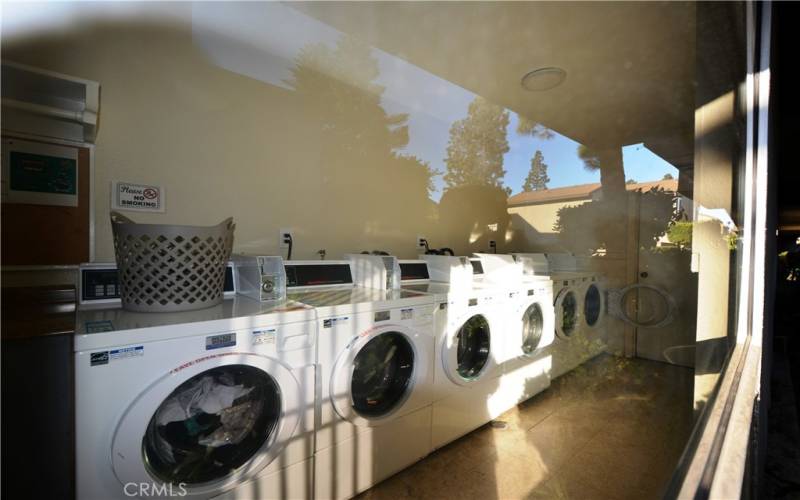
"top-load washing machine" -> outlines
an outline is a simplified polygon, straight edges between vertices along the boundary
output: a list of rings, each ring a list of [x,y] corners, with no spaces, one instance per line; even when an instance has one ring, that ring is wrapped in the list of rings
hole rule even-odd
[[[91,308],[88,304],[78,312],[75,339],[76,455],[76,498],[104,500],[138,497],[233,498],[311,498],[313,491],[314,385],[316,325],[313,308],[298,303],[284,302],[265,303],[237,296],[208,309],[173,313],[147,313],[124,311],[118,305],[110,309]],[[108,301],[115,275],[104,270],[82,269],[81,279],[94,284],[85,304],[103,288],[101,299]]]
[[[353,274],[358,275],[361,282],[383,287],[393,279],[386,275],[396,266],[380,256],[363,256],[349,261],[286,261],[288,298],[315,307],[319,331],[318,354],[318,391],[315,457],[315,499],[349,498],[426,456],[431,448],[430,434],[433,393],[433,302],[430,296],[394,288],[369,288],[354,285]]]
[[[434,298],[436,305],[434,315],[435,330],[434,371],[435,400],[433,404],[432,441],[433,448],[439,448],[465,434],[488,422],[505,410],[491,400],[500,382],[501,368],[501,354],[504,349],[502,335],[505,319],[502,309],[493,306],[495,292],[488,288],[472,288],[473,270],[468,258],[434,255],[425,255],[418,261],[402,261],[401,268],[409,279],[402,284],[404,289],[427,294]]]

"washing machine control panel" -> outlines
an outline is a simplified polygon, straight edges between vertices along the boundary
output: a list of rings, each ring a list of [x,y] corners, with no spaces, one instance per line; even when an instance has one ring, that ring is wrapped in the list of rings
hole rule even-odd
[[[320,286],[341,285],[352,284],[353,281],[350,264],[346,262],[333,263],[317,262],[311,263],[285,263],[284,266],[286,274],[287,287],[292,288],[297,287]]]
[[[93,263],[91,264],[82,264],[79,269],[79,286],[78,297],[80,306],[118,307],[121,302],[120,297],[121,293],[116,263]],[[228,263],[225,274],[224,289],[224,297],[235,295],[232,263]]]
[[[88,269],[83,272],[81,278],[81,302],[114,299],[120,299],[118,273],[115,267],[110,269],[96,268],[98,269]]]

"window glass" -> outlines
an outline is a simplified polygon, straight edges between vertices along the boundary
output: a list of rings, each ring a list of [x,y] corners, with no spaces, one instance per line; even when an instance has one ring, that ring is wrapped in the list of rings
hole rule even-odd
[[[582,402],[539,410],[547,398],[534,399],[522,406],[555,415],[554,421],[594,422],[592,446],[575,445],[585,435],[568,430],[548,433],[581,467],[544,463],[523,492],[498,479],[492,498],[558,497],[554,480],[601,463],[620,476],[583,474],[569,485],[587,483],[577,495],[658,497],[703,411],[712,401],[736,337],[739,290],[747,291],[742,245],[755,239],[744,211],[747,126],[745,2],[364,2],[8,2],[2,6],[2,60],[101,83],[94,157],[97,182],[91,185],[93,220],[108,221],[109,178],[163,187],[170,193],[165,223],[212,224],[232,214],[236,220],[236,248],[254,254],[275,254],[279,229],[290,227],[295,235],[294,258],[338,260],[350,252],[381,251],[411,260],[422,250],[411,243],[423,236],[430,248],[466,257],[480,252],[570,254],[574,266],[549,273],[554,283],[599,281],[600,290],[576,287],[553,313],[560,330],[541,364],[574,365],[545,389]],[[179,435],[151,421],[144,449],[151,470],[160,477],[211,480],[242,464],[267,438],[277,411],[267,378],[236,373],[264,403],[253,436],[232,447],[212,448],[213,461],[200,460],[207,431],[187,428]],[[42,97],[53,85],[10,79],[3,73],[3,131],[80,139],[85,126],[63,117],[94,117],[71,80],[57,96]],[[404,399],[415,358],[404,338],[394,333],[367,345],[353,372],[353,406],[363,416],[387,415]],[[467,380],[481,376],[494,350],[535,348],[536,321],[510,332],[476,315],[457,332],[457,372]],[[115,259],[110,224],[97,224],[93,240],[97,262]],[[61,118],[47,121],[37,112],[56,107]],[[542,443],[529,440],[529,456],[542,457]],[[526,388],[546,385],[519,376]],[[495,399],[474,403],[494,411]]]

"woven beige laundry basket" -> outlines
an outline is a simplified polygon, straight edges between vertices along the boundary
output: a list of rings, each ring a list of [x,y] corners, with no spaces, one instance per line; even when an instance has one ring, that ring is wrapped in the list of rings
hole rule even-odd
[[[215,226],[195,226],[148,224],[139,224],[112,210],[111,218],[122,305],[127,310],[146,312],[168,312],[192,310],[213,306],[222,302],[226,266],[231,254],[235,225],[231,217]]]

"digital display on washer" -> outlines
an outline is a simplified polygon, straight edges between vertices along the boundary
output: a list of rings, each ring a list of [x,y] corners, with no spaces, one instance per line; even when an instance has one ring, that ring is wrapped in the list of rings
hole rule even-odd
[[[337,264],[285,265],[285,269],[287,282],[287,287],[294,287],[324,285],[351,284],[352,278],[350,264]]]
[[[218,349],[219,348],[232,347],[236,345],[236,333],[227,333],[225,334],[219,334],[206,337],[205,342],[206,346],[206,350]]]
[[[116,269],[85,269],[81,274],[82,283],[81,292],[83,301],[88,301],[104,299],[120,299],[118,273]]]
[[[472,266],[474,275],[482,274],[484,273],[480,259],[470,259],[470,262]]]
[[[401,275],[401,280],[416,280],[429,279],[429,274],[427,264],[423,262],[417,263],[400,263]]]

